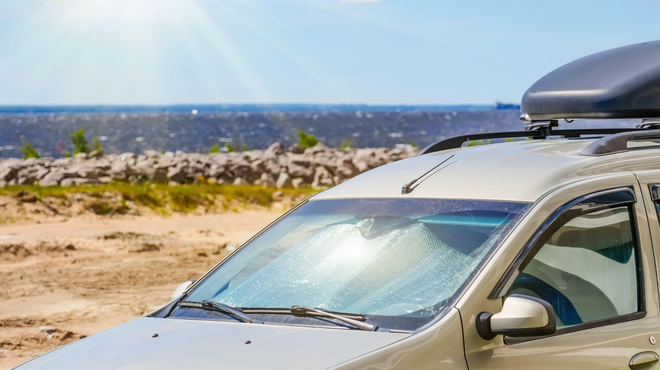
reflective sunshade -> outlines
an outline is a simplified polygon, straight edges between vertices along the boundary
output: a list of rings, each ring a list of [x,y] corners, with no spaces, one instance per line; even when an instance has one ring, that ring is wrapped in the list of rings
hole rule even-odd
[[[263,233],[221,266],[190,294],[186,301],[199,302],[209,300],[236,307],[249,308],[288,308],[297,305],[339,312],[362,314],[381,327],[393,326],[414,329],[433,319],[445,307],[451,305],[461,288],[472,276],[489,254],[527,209],[530,205],[518,203],[460,200],[414,199],[343,199],[310,201]]]

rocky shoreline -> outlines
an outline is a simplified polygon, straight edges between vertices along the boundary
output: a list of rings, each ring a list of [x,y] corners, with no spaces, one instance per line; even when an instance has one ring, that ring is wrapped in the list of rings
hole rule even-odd
[[[295,144],[286,149],[282,143],[276,142],[267,149],[242,152],[204,154],[197,153],[169,152],[162,153],[148,149],[141,154],[129,153],[105,155],[101,152],[80,153],[68,158],[32,158],[25,160],[14,158],[0,160],[0,186],[15,185],[65,186],[107,184],[116,181],[134,183],[148,182],[167,183],[174,186],[183,184],[203,182],[223,184],[254,185],[282,188],[292,187],[297,188],[309,186],[320,189],[331,187],[359,174],[382,165],[414,156],[418,149],[408,146],[401,148],[382,148],[336,149],[320,144],[308,149],[304,149]]]

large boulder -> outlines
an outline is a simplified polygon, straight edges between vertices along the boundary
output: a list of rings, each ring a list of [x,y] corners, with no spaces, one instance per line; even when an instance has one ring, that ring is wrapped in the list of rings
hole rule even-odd
[[[296,154],[300,154],[304,153],[305,149],[297,144],[298,143],[293,143],[287,150],[288,152]]]
[[[330,151],[330,150],[327,146],[320,142],[314,146],[310,148],[305,149],[304,154],[311,155],[315,155],[319,153],[326,152]]]
[[[323,166],[318,166],[320,167],[316,167],[315,172],[314,179],[311,185],[314,188],[320,189],[327,188],[334,186],[333,176],[331,172]]]
[[[137,157],[134,153],[127,152],[119,155],[118,158],[120,161],[125,162],[130,165],[134,165]]]
[[[311,184],[303,178],[299,177],[297,178],[293,178],[291,181],[292,186],[295,188],[301,188],[310,186]]]
[[[51,169],[51,171],[47,174],[39,181],[39,185],[44,186],[57,186],[65,177],[64,171],[60,168],[56,167]]]
[[[105,173],[111,169],[112,163],[110,160],[104,157],[101,157],[93,161],[93,165],[97,170],[97,171]]]
[[[289,154],[288,156],[289,160],[287,168],[288,168],[288,173],[294,178],[299,177],[305,179],[310,182],[313,181],[314,171],[311,165],[311,161],[309,157],[303,154]]]
[[[335,171],[335,175],[339,177],[340,181],[343,181],[350,178],[354,177],[360,173],[359,169],[356,167],[351,159],[347,157],[337,160],[337,168]]]
[[[17,174],[17,183],[20,185],[32,185],[37,179],[37,169],[33,167],[28,167],[21,169]]]
[[[167,179],[171,182],[182,183],[186,180],[185,174],[185,170],[184,165],[176,165],[178,166],[170,167],[168,170],[166,174]]]
[[[212,163],[209,167],[207,171],[207,177],[212,178],[217,178],[215,179],[221,178],[224,174],[226,170],[226,167],[217,163]]]
[[[37,179],[41,179],[49,173],[51,172],[51,169],[47,167],[39,166],[36,169],[36,175]]]
[[[285,153],[284,146],[283,144],[279,142],[275,142],[267,149],[263,152],[263,157],[266,158],[270,158],[279,156],[284,154]]]
[[[143,158],[139,158],[135,165],[132,168],[133,174],[137,177],[142,180],[148,180],[153,181],[156,170],[153,163],[153,160],[149,160],[146,156]]]
[[[104,156],[104,152],[101,150],[94,150],[89,153],[89,158],[101,158]]]
[[[115,180],[123,181],[127,180],[128,176],[133,173],[127,161],[124,161],[120,159],[120,160],[113,162],[110,169],[109,174],[110,177]]]
[[[17,173],[18,172],[15,168],[8,166],[3,166],[0,170],[0,181],[8,182],[12,180],[16,179]]]
[[[168,170],[164,168],[155,168],[150,179],[152,181],[158,183],[166,183],[170,180],[169,179],[167,175],[168,174]]]
[[[277,180],[276,183],[276,187],[279,188],[288,188],[292,187],[292,180],[290,175],[284,171],[282,171],[279,175]]]
[[[160,157],[161,155],[158,151],[149,149],[150,150],[146,150],[143,152],[146,157],[155,159]]]
[[[276,181],[273,175],[272,175],[268,173],[262,173],[260,177],[256,182],[255,180],[255,184],[258,185],[269,187],[276,187]]]
[[[247,161],[241,160],[237,162],[230,165],[228,170],[233,174],[233,178],[236,179],[241,178],[244,184],[252,184],[256,179],[255,173],[250,165]]]
[[[94,179],[98,178],[99,173],[98,172],[97,168],[93,165],[93,163],[86,162],[85,164],[78,167],[78,171],[76,172],[76,176],[72,176],[72,177],[81,178]]]

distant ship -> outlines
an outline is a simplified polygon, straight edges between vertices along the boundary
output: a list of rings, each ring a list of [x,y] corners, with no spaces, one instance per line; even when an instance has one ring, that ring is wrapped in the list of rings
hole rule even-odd
[[[498,102],[495,102],[492,107],[493,110],[520,110],[521,106],[518,104],[510,104]]]

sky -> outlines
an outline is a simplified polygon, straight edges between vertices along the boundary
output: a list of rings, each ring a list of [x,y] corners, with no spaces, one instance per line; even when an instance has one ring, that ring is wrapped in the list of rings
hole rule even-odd
[[[132,105],[290,103],[400,105],[489,104],[496,101],[516,103],[533,82],[555,68],[584,55],[619,46],[660,39],[660,0],[558,0],[552,1],[424,0],[0,0],[0,105]]]

